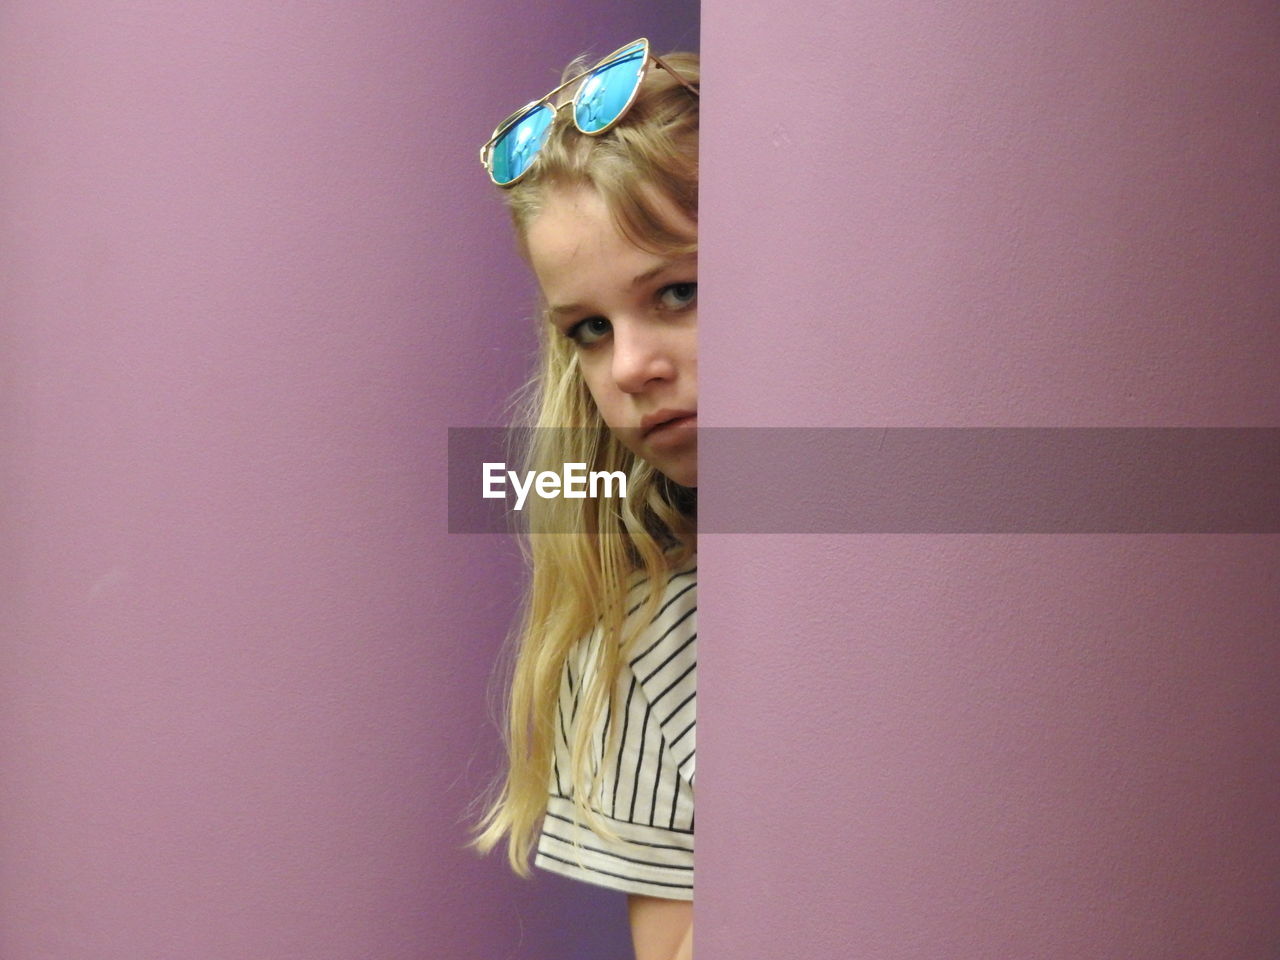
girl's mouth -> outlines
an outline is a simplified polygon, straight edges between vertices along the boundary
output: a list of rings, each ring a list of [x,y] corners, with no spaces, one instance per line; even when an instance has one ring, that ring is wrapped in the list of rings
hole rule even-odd
[[[646,442],[652,445],[667,446],[672,446],[680,444],[691,438],[697,424],[697,417],[696,412],[669,420],[652,427],[645,435]]]

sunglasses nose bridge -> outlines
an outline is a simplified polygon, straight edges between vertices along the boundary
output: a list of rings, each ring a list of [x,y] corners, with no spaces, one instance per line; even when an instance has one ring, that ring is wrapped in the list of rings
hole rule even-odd
[[[642,38],[619,49],[584,72],[564,82],[542,98],[527,105],[502,124],[482,151],[481,158],[494,182],[500,186],[511,186],[521,178],[532,163],[550,126],[559,119],[562,108],[570,108],[574,126],[583,134],[595,136],[604,133],[615,125],[631,106],[650,61],[669,72],[697,97],[697,90],[650,52],[648,39]],[[513,127],[526,127],[526,120],[544,110],[541,120],[534,123],[537,135],[509,141],[511,149],[499,150],[500,142],[509,137]],[[496,173],[499,152],[505,161],[519,166],[519,172],[506,180]],[[554,102],[557,95],[572,88],[572,93],[558,103]],[[627,65],[638,60],[640,66],[633,71]]]

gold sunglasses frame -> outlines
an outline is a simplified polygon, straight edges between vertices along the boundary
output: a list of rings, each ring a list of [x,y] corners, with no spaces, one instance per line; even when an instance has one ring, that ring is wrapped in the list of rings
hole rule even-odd
[[[623,45],[580,74],[562,83],[542,97],[524,105],[501,122],[488,140],[480,149],[480,162],[496,186],[506,188],[514,186],[532,169],[536,160],[512,180],[501,183],[494,177],[491,163],[493,145],[517,121],[540,105],[546,103],[559,92],[590,75],[640,44],[644,46],[644,59],[635,85],[627,102],[611,122],[598,130],[592,131],[582,131],[574,115],[574,127],[586,136],[599,136],[609,131],[626,115],[639,91],[650,63],[654,63],[673,77],[695,97],[699,96],[699,89],[692,85],[653,51],[648,38],[643,37]],[[553,110],[553,123],[562,107],[575,105],[579,91],[576,91],[573,97],[561,104],[548,104]]]

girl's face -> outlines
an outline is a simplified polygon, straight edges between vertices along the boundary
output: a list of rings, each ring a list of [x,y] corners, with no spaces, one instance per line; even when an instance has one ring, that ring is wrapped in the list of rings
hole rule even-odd
[[[555,189],[528,227],[526,239],[532,266],[550,309],[549,318],[558,333],[571,339],[585,383],[604,421],[621,444],[678,484],[697,487],[696,254],[671,259],[637,248],[618,231],[602,198],[593,188]],[[697,226],[667,202],[669,218],[695,236]]]

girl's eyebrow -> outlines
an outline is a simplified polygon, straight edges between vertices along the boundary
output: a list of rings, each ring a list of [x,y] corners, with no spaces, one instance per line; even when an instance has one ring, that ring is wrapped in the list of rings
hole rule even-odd
[[[641,285],[673,266],[681,265],[690,260],[696,259],[696,252],[671,258],[663,261],[633,279],[631,284],[633,288]]]
[[[579,304],[569,304],[549,308],[548,313],[549,317],[555,317],[575,313],[584,308]]]
[[[630,285],[633,289],[644,284],[665,271],[675,266],[682,265],[697,258],[697,253],[690,253],[664,260],[633,278]],[[576,303],[551,307],[548,312],[551,316],[560,316],[575,313],[585,309],[581,304]]]

